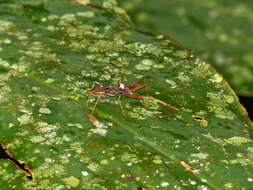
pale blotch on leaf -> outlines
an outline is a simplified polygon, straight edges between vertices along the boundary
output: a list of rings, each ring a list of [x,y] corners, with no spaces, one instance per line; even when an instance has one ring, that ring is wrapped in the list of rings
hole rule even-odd
[[[8,86],[4,86],[0,89],[2,90],[0,91],[11,92],[11,88]]]
[[[90,18],[94,17],[95,13],[91,11],[87,11],[83,12],[79,12],[78,11],[77,16],[83,17],[87,17]]]
[[[168,57],[164,56],[164,59],[165,63],[172,63],[173,61],[173,59]]]
[[[209,187],[208,187],[204,185],[200,185],[200,187],[199,185],[197,189],[200,190],[209,190]],[[206,179],[201,179],[202,182],[206,183]]]
[[[105,79],[106,80],[110,80],[111,78],[111,73],[106,73],[102,75],[101,74],[101,78]]]
[[[45,122],[38,122],[38,125],[37,130],[42,133],[46,133],[48,134],[54,132],[58,129],[58,126],[56,125],[52,125]]]
[[[51,25],[49,25],[49,27],[48,25],[46,29],[50,31],[56,31],[57,28],[55,26]]]
[[[192,80],[189,76],[185,75],[187,74],[183,72],[180,72],[177,78],[178,78],[182,83],[189,82]]]
[[[226,102],[230,104],[234,102],[234,97],[230,95],[223,95],[224,98]]]
[[[41,19],[42,22],[46,22],[47,21],[47,17],[46,19],[45,17]]]
[[[69,163],[69,161],[70,163],[69,158],[67,154],[63,154],[62,156],[61,154],[59,160],[61,164],[65,165]]]
[[[104,30],[109,31],[107,30],[111,30],[112,27],[108,24],[104,27]]]
[[[81,154],[83,150],[82,146],[80,142],[75,142],[70,144],[71,150],[74,150],[77,154]]]
[[[104,8],[110,9],[115,8],[116,5],[116,1],[115,0],[111,0],[109,1],[104,1],[102,5]]]
[[[179,57],[184,58],[188,55],[188,52],[184,50],[178,50],[174,52],[174,55]]]
[[[196,181],[190,180],[190,184],[192,185],[196,185]]]
[[[107,132],[107,126],[104,124],[98,121],[97,121],[93,124],[98,128],[92,129],[90,130],[88,134],[88,136],[91,136],[93,134],[98,134],[102,136],[105,136]]]
[[[103,161],[102,159],[100,163],[103,165],[107,165],[108,164],[108,160],[104,159]]]
[[[253,182],[253,178],[248,178],[249,183],[250,182]]]
[[[51,97],[53,100],[57,100],[58,101],[64,98],[65,97],[60,95],[56,95]]]
[[[40,108],[39,111],[41,113],[47,114],[51,114],[51,110],[48,108]]]
[[[138,161],[137,156],[134,154],[130,154],[128,152],[124,153],[121,157],[121,160],[124,162],[130,162],[137,163]]]
[[[83,171],[81,172],[83,176],[88,176],[90,174],[86,171]]]
[[[1,59],[0,57],[0,65],[4,66],[5,67],[9,67],[10,64],[6,61]]]
[[[69,123],[70,124],[66,124],[71,127],[73,126],[76,127],[80,129],[83,128],[83,127],[84,126],[79,123],[73,123],[75,124]]]
[[[33,86],[32,89],[34,91],[38,91],[40,88]]]
[[[49,78],[44,82],[49,83],[53,83],[55,80],[51,78]]]
[[[213,77],[208,80],[211,81],[213,83],[219,83],[223,80],[221,76],[218,74],[216,74],[212,76]]]
[[[71,187],[76,187],[80,184],[79,183],[80,180],[73,176],[69,176],[71,177],[61,179],[68,185],[73,186]]]
[[[150,70],[152,65],[155,63],[150,59],[145,59],[141,61],[141,63],[136,65],[135,68],[138,70]]]
[[[216,117],[223,119],[231,119],[231,120],[235,118],[235,114],[228,109],[226,109],[226,107],[228,104],[229,101],[230,103],[233,99],[233,97],[229,97],[229,95],[226,99],[222,94],[218,93],[211,92],[207,92],[207,97],[210,98],[210,106],[207,106],[208,110],[215,113]]]
[[[21,125],[25,125],[31,123],[32,121],[33,120],[31,115],[25,114],[20,117],[16,119],[20,122]]]
[[[234,136],[236,137],[232,137],[228,139],[224,139],[226,143],[231,144],[235,146],[239,146],[244,143],[252,143],[253,141],[247,138],[238,136]]]
[[[170,86],[168,87],[173,88],[177,88],[177,86],[175,82],[169,79],[166,79],[166,84],[167,82]]]
[[[166,187],[170,184],[167,182],[162,182],[161,185],[162,187]]]
[[[164,39],[164,35],[160,34],[161,35],[156,36],[156,39]]]
[[[197,153],[189,155],[192,157],[196,157],[200,159],[207,159],[209,155],[207,154],[209,153]]]
[[[247,157],[250,155],[246,155],[241,153],[237,153],[236,156],[238,158],[234,159],[230,159],[224,160],[221,161],[227,165],[232,164],[232,165],[239,164],[243,166],[247,166],[248,165],[252,166],[253,164],[252,159],[251,161],[250,157]]]
[[[11,69],[15,70],[19,72],[25,72],[28,66],[29,65],[22,61],[20,62],[18,63],[20,64],[15,64],[11,65]]]
[[[0,20],[0,32],[2,32],[8,29],[8,28],[15,27],[15,25],[11,22],[4,20]]]
[[[212,141],[217,143],[218,144],[222,146],[226,144],[224,143],[223,139],[219,138],[216,138],[212,136],[210,132],[207,134],[203,134],[203,136],[204,136]]]
[[[154,68],[160,69],[164,68],[164,65],[160,64],[156,64],[155,63]]]
[[[162,163],[161,156],[160,155],[156,155],[154,158],[153,163],[157,164],[161,164]]]
[[[53,21],[51,20],[59,19],[59,16],[57,15],[51,14],[53,15],[49,15],[47,19],[49,20],[47,21]]]
[[[12,123],[9,123],[9,128],[14,127],[12,126],[16,126]]]
[[[61,21],[60,21],[59,25],[66,25],[65,21],[66,22],[69,22],[70,23],[75,21],[76,19],[75,15],[70,13],[68,13],[60,17]]]
[[[130,44],[126,45],[126,46],[129,50],[130,51],[134,51],[134,54],[135,52],[137,56],[142,56],[144,54],[148,54],[150,53],[156,56],[159,56],[161,53],[161,49],[160,49],[152,44],[145,44],[137,42]]]
[[[17,38],[22,41],[29,39],[28,38],[28,37],[25,33],[22,33],[18,34]]]
[[[224,188],[227,189],[233,189],[234,185],[235,184],[230,183],[226,183],[225,185],[224,183]]]
[[[149,59],[144,59],[143,61],[142,59],[142,64],[145,65],[153,65],[154,64],[153,60]]]
[[[94,162],[90,162],[92,163],[88,163],[90,164],[86,167],[95,172],[98,170],[99,166],[100,165]]]
[[[235,114],[227,109],[223,108],[218,108],[213,112],[215,112],[215,116],[222,119],[228,119],[233,120],[235,118]]]
[[[9,39],[7,38],[1,41],[6,44],[10,44],[12,41]]]
[[[44,141],[46,139],[44,137],[40,136],[32,136],[34,137],[30,138],[31,142],[35,143],[39,143]]]

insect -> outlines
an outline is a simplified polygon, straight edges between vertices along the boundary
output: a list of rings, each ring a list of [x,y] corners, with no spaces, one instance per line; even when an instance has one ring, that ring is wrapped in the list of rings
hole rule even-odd
[[[93,113],[95,109],[97,104],[100,100],[102,97],[102,99],[107,98],[111,96],[118,96],[118,101],[122,111],[122,112],[125,117],[125,113],[122,105],[120,101],[121,95],[125,95],[129,97],[134,98],[141,99],[143,103],[145,109],[146,109],[146,105],[143,97],[136,95],[130,94],[131,92],[136,91],[140,89],[145,87],[147,97],[149,98],[148,88],[147,84],[142,84],[137,86],[136,82],[131,84],[127,85],[122,84],[119,80],[116,86],[110,86],[106,84],[101,84],[95,81],[93,84],[92,88],[88,90],[89,98],[88,96],[87,106],[90,100],[90,96],[98,97],[97,98],[97,100],[92,110],[91,114]]]

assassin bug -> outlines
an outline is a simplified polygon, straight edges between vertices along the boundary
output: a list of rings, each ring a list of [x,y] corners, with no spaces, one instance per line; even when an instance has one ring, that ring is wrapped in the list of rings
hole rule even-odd
[[[91,114],[93,114],[97,104],[101,98],[107,98],[111,96],[118,96],[118,101],[122,111],[122,112],[125,117],[125,113],[122,105],[120,101],[121,95],[125,95],[132,98],[137,98],[142,100],[144,107],[146,110],[146,105],[143,97],[136,95],[130,94],[131,92],[136,91],[140,89],[145,87],[147,97],[149,98],[148,88],[146,84],[136,85],[136,82],[131,84],[127,85],[122,84],[119,80],[116,86],[110,86],[106,84],[101,84],[95,81],[93,84],[92,88],[88,90],[89,98],[88,96],[87,106],[90,100],[90,96],[98,97],[97,98],[97,100],[92,110]]]

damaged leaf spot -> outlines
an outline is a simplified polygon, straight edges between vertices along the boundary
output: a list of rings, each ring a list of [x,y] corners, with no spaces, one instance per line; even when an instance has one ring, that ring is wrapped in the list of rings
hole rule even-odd
[[[201,123],[201,126],[206,127],[208,126],[208,121],[203,118],[203,117],[195,115],[192,115],[192,118],[197,121]]]
[[[180,161],[180,165],[186,169],[187,170],[191,172],[191,173],[198,174],[199,172],[199,170],[192,167],[185,162],[184,161]]]
[[[11,161],[12,164],[17,168],[25,172],[25,175],[27,179],[32,180],[33,180],[33,173],[32,175],[31,169],[28,164],[19,162],[18,160],[13,157],[10,151],[11,150],[8,150],[6,146],[2,144],[0,144],[0,159],[6,159],[10,161]]]

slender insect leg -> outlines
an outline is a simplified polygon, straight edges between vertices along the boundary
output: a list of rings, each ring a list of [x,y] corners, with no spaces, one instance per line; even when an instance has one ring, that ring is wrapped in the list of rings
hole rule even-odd
[[[146,105],[144,100],[145,99],[141,97],[141,96],[129,94],[126,94],[128,97],[141,99],[143,103],[145,109],[146,109]]]
[[[148,85],[147,84],[143,84],[145,85],[146,95],[149,101],[149,96]]]
[[[88,91],[92,89],[94,89],[92,88],[96,85],[94,84],[101,84],[99,82],[95,81],[94,81],[92,86],[89,90],[88,88]]]
[[[95,81],[93,83],[92,89],[93,88],[95,84],[101,84],[99,82]]]
[[[136,80],[139,82],[135,82],[128,85],[129,88],[135,87],[137,84],[138,83],[142,80]]]
[[[119,102],[122,112],[125,118],[125,116],[126,116],[122,105],[120,101],[121,96],[118,97],[118,102]]]
[[[92,87],[93,88],[88,89],[88,94],[89,92],[89,90],[93,89],[94,85],[97,84],[101,84],[99,82],[95,81],[94,80]],[[90,93],[88,96],[88,100],[87,100],[86,105],[88,108],[88,106],[90,99],[90,95],[91,97]]]
[[[100,99],[100,97],[98,97],[96,102],[92,110],[91,114],[93,114],[94,111],[96,106]]]
[[[144,85],[146,84],[142,84],[142,85],[137,86],[131,89],[130,88],[128,92],[130,92],[138,90],[146,86]]]
[[[128,92],[130,92],[138,90],[144,87],[145,87],[147,97],[149,100],[149,93],[147,84],[144,84],[137,86],[131,89],[130,88]],[[134,84],[133,82],[132,84]],[[130,85],[131,85],[131,84],[130,83]]]

